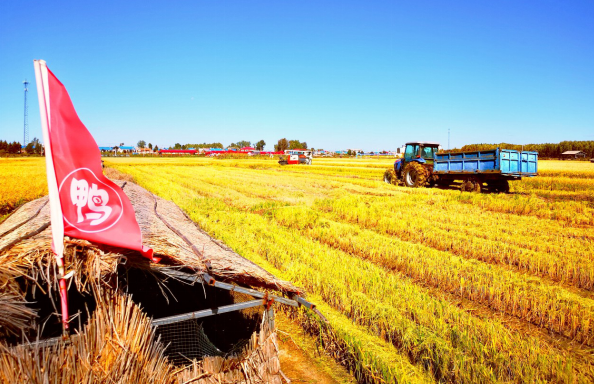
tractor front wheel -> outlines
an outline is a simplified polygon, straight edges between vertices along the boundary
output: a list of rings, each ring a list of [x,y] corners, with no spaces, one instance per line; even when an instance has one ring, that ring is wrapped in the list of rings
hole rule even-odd
[[[392,169],[387,169],[384,174],[384,182],[389,184],[396,185],[398,184],[398,179],[396,174],[394,170]]]
[[[417,188],[426,186],[428,179],[428,175],[426,169],[420,163],[416,162],[412,162],[407,164],[404,170],[404,181],[406,186],[409,187]]]

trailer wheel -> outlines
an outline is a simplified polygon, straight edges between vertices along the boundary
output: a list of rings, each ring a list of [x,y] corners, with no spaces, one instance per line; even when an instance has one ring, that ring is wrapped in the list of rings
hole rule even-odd
[[[472,184],[472,188],[471,192],[481,193],[482,189],[482,183],[479,179],[475,178],[471,180]]]
[[[424,187],[427,183],[428,176],[424,166],[417,162],[412,162],[407,164],[404,171],[404,181],[406,186],[416,188],[420,187]]]
[[[488,186],[490,191],[492,192],[499,193],[508,193],[510,188],[508,180],[494,180],[488,182]]]
[[[441,178],[437,178],[435,182],[435,186],[438,188],[444,188],[449,186],[450,184],[451,183],[447,180]]]
[[[397,185],[398,183],[398,179],[396,174],[394,170],[392,169],[387,169],[384,174],[384,182],[390,184]]]
[[[482,184],[479,180],[475,179],[470,179],[463,181],[463,182],[460,187],[461,191],[470,192],[476,192],[480,193],[482,189]]]
[[[463,192],[471,192],[472,190],[472,184],[469,180],[465,180],[461,183],[460,188],[460,190]]]
[[[510,188],[508,180],[499,180],[496,187],[497,191],[497,192],[504,193],[509,193]]]

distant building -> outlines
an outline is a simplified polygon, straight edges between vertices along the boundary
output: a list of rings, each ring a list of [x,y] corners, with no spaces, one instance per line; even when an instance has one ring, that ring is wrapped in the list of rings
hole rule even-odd
[[[154,153],[153,150],[147,147],[143,148],[137,148],[136,152],[139,154],[152,154]]]
[[[135,152],[136,152],[136,148],[132,146],[121,146],[119,147],[114,147],[114,149],[117,148],[117,152],[120,153],[131,154]]]
[[[564,159],[570,159],[574,158],[575,159],[580,158],[584,158],[586,157],[586,153],[582,151],[574,150],[570,151],[566,151],[561,154],[561,158]]]
[[[361,154],[365,152],[361,149],[347,149],[347,154],[349,150],[352,154],[357,154],[361,153]]]

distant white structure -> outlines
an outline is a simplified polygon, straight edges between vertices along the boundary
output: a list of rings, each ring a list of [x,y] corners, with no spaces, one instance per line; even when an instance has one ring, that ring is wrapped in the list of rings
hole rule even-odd
[[[345,151],[351,151],[351,153],[356,154],[363,153],[365,152],[361,149],[348,149]]]

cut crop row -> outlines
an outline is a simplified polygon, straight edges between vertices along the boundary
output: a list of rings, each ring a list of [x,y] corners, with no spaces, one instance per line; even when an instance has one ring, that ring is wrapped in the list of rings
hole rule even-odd
[[[415,214],[420,211],[410,201],[401,201],[396,199],[376,198],[372,200],[354,196],[337,199],[319,201],[315,207],[318,211],[327,213],[330,217],[355,224],[397,237],[403,240],[426,244],[436,249],[449,252],[456,255],[492,263],[510,265],[519,270],[524,270],[537,275],[546,276],[554,280],[567,282],[579,287],[590,289],[594,286],[594,261],[581,255],[543,253],[524,249],[511,244],[479,237],[467,236],[456,229],[456,225],[443,227],[428,220],[420,220]],[[480,219],[472,223],[488,232],[496,231],[498,227],[481,226]],[[439,223],[438,217],[435,223]]]
[[[307,208],[294,207],[293,209],[276,209],[270,215],[278,224],[299,230],[308,237],[391,270],[399,271],[421,283],[435,287],[463,298],[485,304],[496,310],[502,311],[550,330],[556,331],[591,345],[591,329],[586,329],[594,315],[594,304],[591,300],[580,297],[559,287],[543,284],[537,279],[499,267],[459,257],[418,244],[409,243],[348,224],[343,224],[317,217],[316,213]]]

